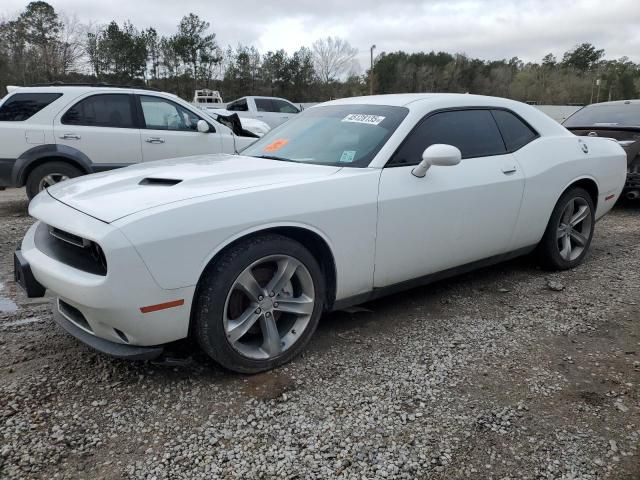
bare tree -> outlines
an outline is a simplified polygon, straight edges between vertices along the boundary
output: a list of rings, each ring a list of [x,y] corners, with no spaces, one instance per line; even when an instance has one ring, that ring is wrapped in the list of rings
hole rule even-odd
[[[88,26],[81,23],[76,15],[69,16],[61,13],[62,28],[60,34],[60,41],[58,45],[58,60],[57,71],[58,75],[65,75],[77,69],[84,55],[84,42],[87,36],[88,30]]]
[[[328,37],[325,39],[320,39],[313,43],[312,47],[315,69],[322,82],[327,83],[337,79],[348,72],[353,66],[358,50],[350,45],[348,41],[342,39],[337,37]]]

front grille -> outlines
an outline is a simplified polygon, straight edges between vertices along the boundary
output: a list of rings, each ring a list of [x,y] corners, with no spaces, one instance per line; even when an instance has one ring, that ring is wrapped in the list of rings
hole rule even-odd
[[[92,333],[94,332],[91,327],[82,313],[76,308],[64,301],[58,298],[58,309],[61,314],[67,319],[81,328]]]
[[[106,276],[107,272],[107,263],[103,250],[97,243],[57,228],[50,227],[44,223],[40,223],[36,230],[34,239],[36,248],[46,255],[60,262],[82,271],[96,275]]]

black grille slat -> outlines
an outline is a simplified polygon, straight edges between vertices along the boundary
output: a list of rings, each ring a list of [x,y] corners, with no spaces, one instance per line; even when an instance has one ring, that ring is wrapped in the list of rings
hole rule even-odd
[[[54,227],[49,227],[49,233],[58,239],[66,242],[76,246],[82,248],[88,247],[91,242],[81,237],[64,231]]]
[[[72,306],[66,302],[58,298],[58,309],[66,318],[80,327],[90,332],[94,332],[91,327],[82,313],[76,308]]]

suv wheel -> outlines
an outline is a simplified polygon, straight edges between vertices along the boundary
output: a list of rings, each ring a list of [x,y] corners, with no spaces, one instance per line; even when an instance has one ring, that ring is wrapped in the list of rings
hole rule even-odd
[[[51,161],[38,166],[31,171],[26,181],[26,189],[27,195],[30,200],[43,190],[58,183],[84,174],[82,171],[76,167],[64,162],[55,161]]]

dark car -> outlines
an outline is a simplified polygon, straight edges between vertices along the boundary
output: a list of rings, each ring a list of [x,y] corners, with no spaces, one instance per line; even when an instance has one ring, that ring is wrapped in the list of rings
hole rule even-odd
[[[628,172],[627,180],[622,195],[629,199],[640,199],[640,100],[624,100],[589,105],[579,110],[564,121],[563,125],[577,136],[598,136],[616,139],[627,152]]]

